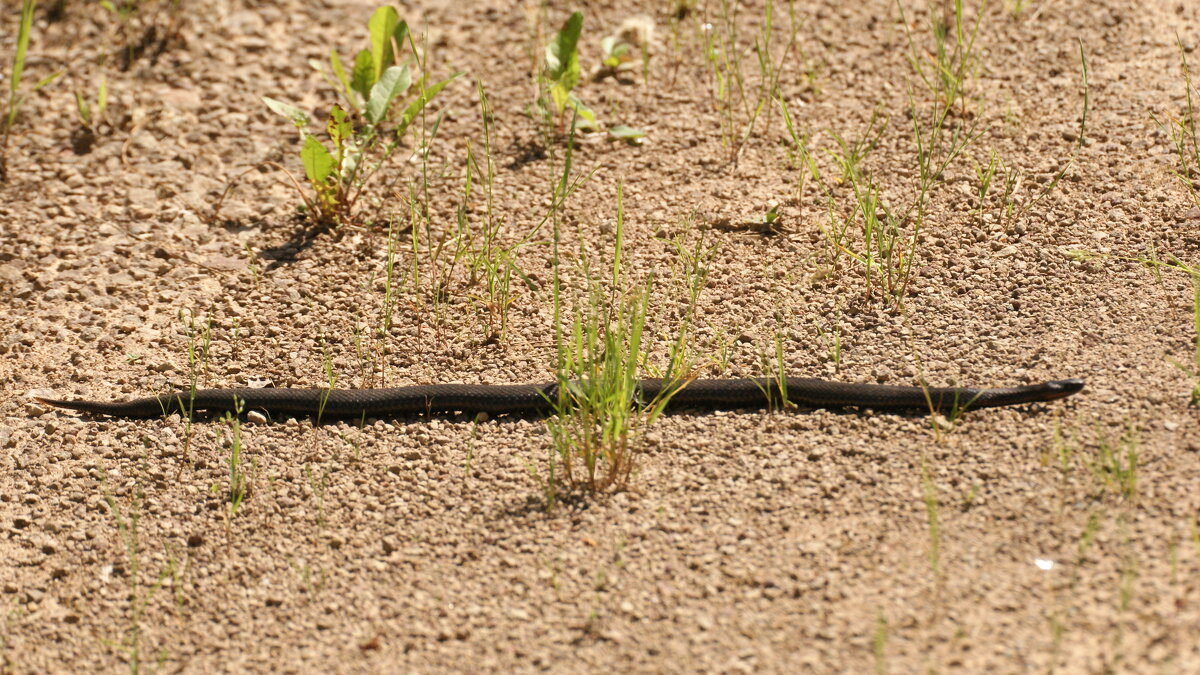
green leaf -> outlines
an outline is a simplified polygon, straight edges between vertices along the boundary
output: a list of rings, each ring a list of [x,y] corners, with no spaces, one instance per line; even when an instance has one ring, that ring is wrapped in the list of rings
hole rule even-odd
[[[604,37],[601,43],[601,49],[604,56],[602,61],[603,65],[610,68],[614,68],[620,65],[622,57],[626,55],[630,49],[630,45],[625,42],[618,42],[619,38],[615,36]]]
[[[409,36],[409,28],[407,22],[402,19],[397,25],[393,32],[393,38],[396,48],[403,51]]]
[[[368,100],[371,88],[375,82],[376,78],[371,53],[367,50],[362,50],[356,55],[351,78],[351,88],[362,96],[362,100]]]
[[[90,106],[79,91],[75,91],[75,96],[79,117],[85,126],[91,126],[91,121]]]
[[[408,66],[392,66],[387,69],[372,88],[370,97],[366,106],[365,116],[368,121],[374,124],[378,124],[386,117],[391,102],[399,95],[408,89],[411,83],[411,78]]]
[[[327,125],[327,130],[333,142],[336,149],[340,150],[345,144],[345,140],[353,138],[353,126],[349,120],[346,111],[341,107],[335,104],[331,109],[330,114],[330,119]]]
[[[292,105],[266,96],[261,96],[264,103],[273,111],[291,120],[298,128],[302,128],[307,125],[309,119],[307,114],[302,110]]]
[[[351,98],[353,91],[350,80],[347,74],[336,48],[331,48],[330,53],[330,63],[332,71],[338,83],[340,83],[348,100],[353,100]]]
[[[577,119],[575,125],[577,129],[588,131],[599,129],[597,119],[593,111],[584,104],[578,97],[573,94],[568,94],[566,105],[573,109],[577,112]]]
[[[401,138],[411,124],[417,117],[425,106],[448,84],[462,75],[461,71],[421,91],[420,95],[407,106],[396,131],[396,137]]]
[[[314,137],[306,134],[303,148],[300,154],[305,170],[306,175],[313,184],[324,184],[335,168],[335,161],[327,149]]]
[[[633,143],[638,142],[646,136],[646,132],[640,129],[634,128],[624,125],[614,125],[608,129],[608,134],[615,139],[622,140]]]
[[[384,71],[394,63],[392,40],[400,19],[396,9],[390,6],[385,6],[377,9],[373,14],[368,24],[370,35],[370,50],[372,61],[373,73],[378,79]],[[373,79],[370,84],[374,85],[377,80]]]
[[[578,82],[580,77],[580,68],[578,58],[577,47],[584,19],[583,14],[577,11],[570,16],[561,29],[547,46],[545,52],[546,69],[548,78],[567,91],[571,90]]]

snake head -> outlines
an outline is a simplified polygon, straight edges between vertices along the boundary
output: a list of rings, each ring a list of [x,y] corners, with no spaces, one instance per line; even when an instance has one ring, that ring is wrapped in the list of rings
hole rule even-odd
[[[1073,378],[1063,380],[1053,381],[1045,383],[1045,400],[1057,400],[1074,394],[1082,390],[1085,384],[1083,379],[1077,378]]]

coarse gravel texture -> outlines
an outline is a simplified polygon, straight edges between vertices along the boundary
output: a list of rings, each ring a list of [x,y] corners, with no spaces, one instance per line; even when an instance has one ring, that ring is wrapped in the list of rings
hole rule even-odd
[[[564,271],[576,289],[579,242],[605,276],[613,247],[618,186],[623,194],[626,271],[657,282],[649,331],[661,357],[686,302],[673,236],[717,245],[695,312],[694,351],[724,376],[761,375],[779,337],[789,373],[860,382],[1001,385],[1083,376],[1088,388],[1065,402],[971,413],[956,422],[862,411],[684,412],[664,416],[641,435],[639,469],[628,491],[566,499],[548,512],[541,488],[551,441],[542,419],[244,420],[240,438],[251,493],[230,515],[230,426],[218,419],[100,420],[42,408],[31,396],[129,397],[187,386],[194,371],[203,386],[324,386],[329,366],[339,386],[549,381],[555,364],[548,225],[522,250],[506,334],[497,337],[462,264],[439,284],[426,245],[454,231],[469,141],[478,162],[485,142],[475,82],[483,82],[493,110],[494,207],[511,245],[545,218],[566,142],[548,147],[532,114],[534,58],[571,5],[407,2],[399,10],[424,41],[430,78],[464,72],[430,107],[445,114],[427,155],[430,225],[418,227],[418,282],[413,282],[412,231],[399,233],[393,325],[382,333],[389,219],[408,223],[405,199],[424,171],[409,142],[368,190],[361,224],[316,232],[296,213],[300,199],[278,165],[302,176],[296,130],[260,102],[265,94],[326,116],[337,94],[307,62],[363,47],[372,3],[299,0],[189,3],[177,16],[152,1],[125,27],[93,4],[67,0],[38,7],[28,78],[65,74],[26,101],[8,146],[8,180],[0,190],[0,660],[10,672],[113,672],[136,665],[180,672],[714,671],[719,672],[1200,672],[1200,415],[1187,404],[1196,379],[1192,279],[1129,259],[1154,255],[1200,265],[1200,207],[1173,173],[1179,160],[1160,124],[1185,114],[1180,51],[1200,65],[1200,4],[1103,0],[987,4],[967,92],[979,137],[933,191],[903,306],[866,292],[864,268],[828,246],[828,202],[798,165],[777,109],[766,110],[732,163],[702,46],[704,22],[721,29],[718,0],[676,18],[673,6],[585,2],[580,93],[604,125],[625,124],[648,132],[641,146],[581,136],[572,175],[587,178],[564,206]],[[874,114],[886,127],[864,163],[898,210],[915,198],[916,162],[908,97],[927,103],[896,4],[879,0],[852,7],[830,1],[795,4],[798,45],[784,56],[780,90],[843,210],[851,202],[830,159],[833,135],[863,139]],[[602,37],[643,12],[656,24],[647,67],[593,79]],[[980,210],[978,172],[993,152],[1024,175],[1017,194],[1029,204],[1080,148],[1077,159],[1050,194],[1009,220],[1000,217],[996,184]],[[113,101],[93,145],[82,148],[73,91],[90,94],[104,75]],[[765,7],[739,4],[740,48],[753,97],[758,73],[752,44]],[[3,1],[0,60],[8,69],[20,3]],[[928,51],[929,6],[904,1],[919,50]],[[211,345],[205,367],[189,365],[188,344],[211,321]],[[153,24],[155,41],[124,68],[121,46]],[[1087,52],[1089,109],[1082,146],[1077,146],[1083,105],[1079,44]],[[787,46],[787,7],[776,3],[774,58]],[[477,183],[465,219],[477,228],[484,212]],[[775,202],[782,219],[776,228],[753,226]]]

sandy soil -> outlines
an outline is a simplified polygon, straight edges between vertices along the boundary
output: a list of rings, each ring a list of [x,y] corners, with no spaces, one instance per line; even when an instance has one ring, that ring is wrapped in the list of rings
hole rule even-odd
[[[221,421],[87,419],[37,406],[38,392],[111,399],[188,385],[189,314],[213,325],[203,386],[323,386],[327,358],[341,386],[450,382],[498,383],[552,379],[554,358],[547,247],[529,246],[518,259],[536,287],[518,286],[505,339],[493,340],[460,267],[438,293],[425,281],[400,288],[391,330],[379,336],[388,218],[405,212],[388,185],[406,192],[422,175],[405,150],[368,195],[372,224],[314,233],[296,215],[299,197],[269,160],[301,173],[296,132],[258,99],[265,94],[326,114],[336,94],[306,62],[363,47],[370,2],[217,0],[186,7],[174,29],[153,4],[141,20],[172,38],[120,70],[118,23],[87,2],[38,9],[29,77],[66,73],[27,102],[9,145],[9,181],[0,186],[0,658],[7,672],[116,671],[131,666],[178,671],[393,671],[1200,672],[1200,423],[1189,403],[1195,334],[1191,280],[1123,259],[1157,254],[1200,264],[1200,210],[1172,173],[1178,159],[1154,119],[1183,114],[1184,88],[1175,36],[1199,65],[1200,4],[1119,0],[989,3],[978,39],[978,71],[967,83],[980,136],[935,191],[903,309],[864,294],[864,269],[845,258],[831,266],[826,201],[791,161],[779,113],[759,122],[735,163],[729,161],[699,27],[720,11],[715,0],[673,24],[669,3],[654,6],[650,66],[576,88],[602,121],[647,130],[642,146],[584,137],[575,154],[576,174],[595,173],[566,203],[567,245],[611,252],[617,185],[623,182],[627,265],[635,276],[658,272],[657,311],[666,317],[680,308],[669,235],[718,243],[697,311],[696,352],[726,361],[725,376],[758,375],[778,333],[789,372],[863,382],[999,385],[1084,376],[1087,390],[1066,402],[971,413],[946,430],[924,418],[851,411],[681,413],[665,416],[644,434],[639,472],[628,492],[567,501],[548,513],[530,466],[544,471],[551,443],[543,420],[395,419],[317,424],[303,417],[241,427],[251,494],[234,516],[228,503],[230,427]],[[485,84],[494,110],[495,211],[510,242],[545,217],[561,146],[547,150],[529,109],[535,95],[530,59],[571,9],[498,2],[414,3],[401,12],[427,38],[430,77],[465,72],[433,104],[446,115],[429,157],[433,237],[453,230],[468,140],[477,153],[484,140],[474,81]],[[908,92],[925,101],[895,4],[802,2],[795,9],[807,62],[790,52],[779,87],[829,177],[830,132],[861,139],[875,111],[889,124],[865,164],[897,205],[912,199],[916,178]],[[1088,53],[1090,110],[1079,159],[1050,195],[1009,223],[979,206],[976,170],[994,151],[1026,175],[1018,195],[1031,196],[1073,157],[1082,107],[1078,40]],[[79,155],[73,90],[91,91],[104,74],[113,103],[91,150]],[[598,63],[600,39],[643,8],[584,2],[583,70]],[[765,14],[758,3],[741,8],[744,67],[754,72],[753,37]],[[928,7],[905,2],[921,50],[928,48]],[[0,51],[7,69],[18,12],[5,1]],[[751,226],[777,201],[782,225],[767,233]],[[786,9],[777,6],[775,57],[786,43]],[[402,234],[399,261],[411,269],[411,234]],[[212,207],[235,178],[217,219]]]

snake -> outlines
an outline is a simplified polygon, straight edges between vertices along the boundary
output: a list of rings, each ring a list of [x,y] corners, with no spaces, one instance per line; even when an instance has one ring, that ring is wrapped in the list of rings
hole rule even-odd
[[[353,389],[311,388],[242,388],[200,389],[119,401],[69,400],[35,397],[42,404],[92,414],[133,418],[149,418],[177,413],[258,411],[322,416],[349,417],[434,413],[547,414],[571,405],[586,393],[578,380],[540,384],[437,384],[387,388]],[[632,395],[631,405],[660,403],[672,409],[741,409],[778,407],[782,404],[816,408],[860,407],[873,409],[949,412],[1059,400],[1083,390],[1084,380],[1076,378],[1019,386],[991,388],[903,386],[829,381],[818,379],[783,376],[735,379],[637,380],[627,392]]]

